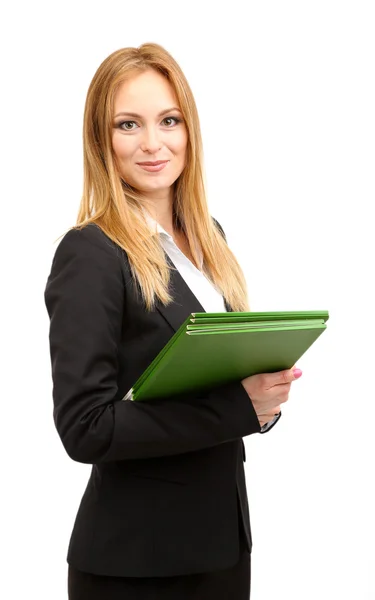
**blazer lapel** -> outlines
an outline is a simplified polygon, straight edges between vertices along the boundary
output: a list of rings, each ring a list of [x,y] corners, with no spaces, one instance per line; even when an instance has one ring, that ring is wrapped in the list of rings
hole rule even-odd
[[[156,308],[176,332],[190,314],[196,312],[206,312],[181,275],[167,254],[165,255],[168,263],[172,268],[170,282],[170,290],[174,300],[169,305],[165,306],[158,299],[156,302]],[[232,312],[232,309],[228,303],[224,301],[227,312]]]
[[[181,275],[172,262],[168,255],[166,255],[167,262],[172,267],[170,281],[170,292],[173,297],[173,301],[169,305],[165,306],[157,299],[156,306],[157,309],[176,332],[191,312],[206,312]]]

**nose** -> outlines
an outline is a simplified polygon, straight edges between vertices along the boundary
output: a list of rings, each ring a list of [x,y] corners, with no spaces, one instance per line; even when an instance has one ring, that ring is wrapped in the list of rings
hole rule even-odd
[[[143,152],[147,152],[151,154],[156,154],[160,149],[162,145],[160,138],[159,133],[157,129],[153,127],[148,127],[150,128],[145,128],[141,142],[141,149]]]

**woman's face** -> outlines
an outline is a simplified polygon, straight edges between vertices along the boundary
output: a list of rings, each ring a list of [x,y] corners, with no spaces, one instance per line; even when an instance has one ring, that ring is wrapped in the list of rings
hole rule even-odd
[[[173,88],[166,78],[151,69],[134,76],[119,86],[114,99],[114,111],[112,145],[117,165],[122,179],[150,199],[170,198],[171,187],[183,171],[185,164],[188,135]],[[150,163],[164,161],[162,165],[142,165],[142,163]]]

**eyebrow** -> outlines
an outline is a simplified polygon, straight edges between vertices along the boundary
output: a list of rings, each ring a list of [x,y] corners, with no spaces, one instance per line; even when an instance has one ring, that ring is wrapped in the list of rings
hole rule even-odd
[[[133,117],[138,118],[142,118],[142,116],[136,113],[130,112],[120,112],[116,114],[114,118],[116,118],[120,116],[124,116],[124,115]],[[162,111],[158,114],[158,118],[164,115],[173,111],[177,111],[181,114],[181,110],[177,107],[172,107]]]

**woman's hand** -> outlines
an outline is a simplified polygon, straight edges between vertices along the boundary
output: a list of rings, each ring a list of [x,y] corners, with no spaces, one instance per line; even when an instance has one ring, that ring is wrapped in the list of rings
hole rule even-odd
[[[280,412],[280,404],[285,403],[288,399],[292,381],[297,379],[303,374],[300,369],[293,367],[293,369],[272,373],[267,373],[255,375],[245,378],[241,382],[249,396],[255,410],[261,426],[270,421],[274,416]]]

